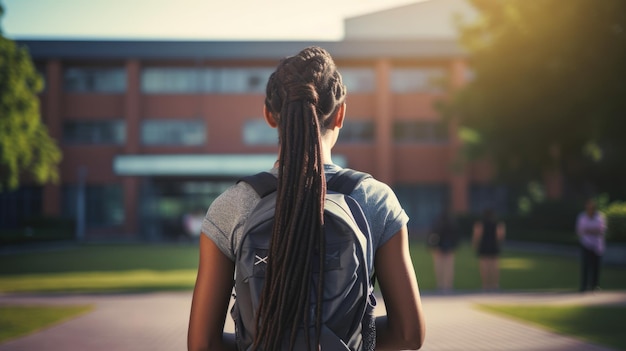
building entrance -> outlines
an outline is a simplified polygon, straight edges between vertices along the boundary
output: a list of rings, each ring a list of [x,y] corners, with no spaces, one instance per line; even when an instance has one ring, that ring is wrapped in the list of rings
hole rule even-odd
[[[140,198],[140,231],[142,238],[151,241],[162,241],[197,240],[200,234],[200,223],[211,203],[227,188],[235,183],[236,179],[214,179],[159,177],[147,177],[142,183]]]

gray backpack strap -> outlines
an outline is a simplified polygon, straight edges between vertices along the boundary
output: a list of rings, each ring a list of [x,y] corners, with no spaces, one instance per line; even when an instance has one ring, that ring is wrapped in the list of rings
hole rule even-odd
[[[264,197],[277,190],[277,178],[269,172],[262,172],[257,174],[242,178],[237,182],[245,182],[249,184],[257,193],[262,199]]]
[[[365,179],[373,177],[366,173],[353,170],[348,168],[345,168],[338,171],[327,183],[327,188],[330,190],[341,193],[349,196],[359,183]]]

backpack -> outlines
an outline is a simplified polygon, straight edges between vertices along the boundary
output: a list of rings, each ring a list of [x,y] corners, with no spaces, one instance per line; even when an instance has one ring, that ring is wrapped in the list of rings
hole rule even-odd
[[[372,176],[368,174],[348,169],[342,169],[328,180],[324,213],[326,244],[325,280],[320,341],[321,350],[375,350],[375,324],[373,312],[376,303],[373,293],[373,280],[368,263],[372,258],[371,237],[368,224],[362,210],[357,202],[349,196],[359,182]],[[250,350],[253,343],[256,326],[256,313],[262,288],[264,284],[269,245],[273,226],[276,198],[277,178],[270,173],[265,172],[252,176],[246,177],[241,180],[251,185],[262,198],[245,223],[242,237],[236,251],[235,272],[235,301],[231,312],[235,325],[237,345],[239,350]],[[306,345],[304,334],[301,330],[294,345]],[[311,321],[309,328],[309,335],[315,335],[315,322]],[[313,291],[311,301],[316,301]],[[310,345],[317,351],[317,345]],[[314,278],[319,272],[313,272]],[[296,349],[306,349],[303,346]]]

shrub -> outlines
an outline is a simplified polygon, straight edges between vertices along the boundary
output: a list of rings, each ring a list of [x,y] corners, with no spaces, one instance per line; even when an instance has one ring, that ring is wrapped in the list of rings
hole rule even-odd
[[[626,202],[614,202],[607,206],[603,211],[606,218],[607,226],[607,237],[610,241],[617,242],[626,242]]]
[[[577,240],[575,233],[575,228],[576,218],[583,208],[581,204],[572,201],[554,200],[544,200],[544,201],[536,203],[526,212],[522,214],[512,214],[502,218],[507,227],[507,238],[512,240],[542,242],[560,244],[566,244],[571,245],[576,244]]]
[[[70,240],[74,239],[75,229],[75,220],[53,217],[33,217],[23,220],[19,228],[4,230],[0,231],[0,244],[13,244],[31,242]]]

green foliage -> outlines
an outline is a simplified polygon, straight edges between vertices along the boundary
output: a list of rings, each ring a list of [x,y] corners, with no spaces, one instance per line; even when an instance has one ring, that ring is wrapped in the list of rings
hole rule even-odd
[[[42,89],[43,83],[35,68],[27,50],[17,45],[12,41],[0,35],[0,191],[17,188],[24,172],[28,174],[39,183],[58,180],[58,173],[57,166],[61,159],[61,153],[55,142],[49,135],[46,126],[41,122],[38,94]]]
[[[560,244],[577,244],[577,238],[575,234],[575,224],[578,214],[582,211],[583,205],[574,201],[553,200],[541,199],[541,201],[531,200],[534,196],[530,195],[526,198],[530,204],[528,209],[508,216],[504,219],[507,225],[507,237],[514,240],[542,242]]]
[[[622,191],[626,190],[618,180],[626,176],[621,157],[626,151],[626,139],[622,136],[626,127],[626,85],[622,84],[626,72],[626,3],[622,0],[569,0],[565,6],[562,0],[469,0],[480,13],[477,22],[463,24],[461,28],[461,42],[467,48],[474,79],[456,93],[443,110],[448,117],[458,117],[464,138],[471,136],[465,155],[489,157],[497,167],[501,176],[517,180],[540,179],[546,169],[561,169],[570,180],[593,181],[599,187],[621,186]]]
[[[607,226],[607,236],[608,240],[615,242],[626,242],[626,202],[613,202],[603,210],[603,212],[606,218]]]

